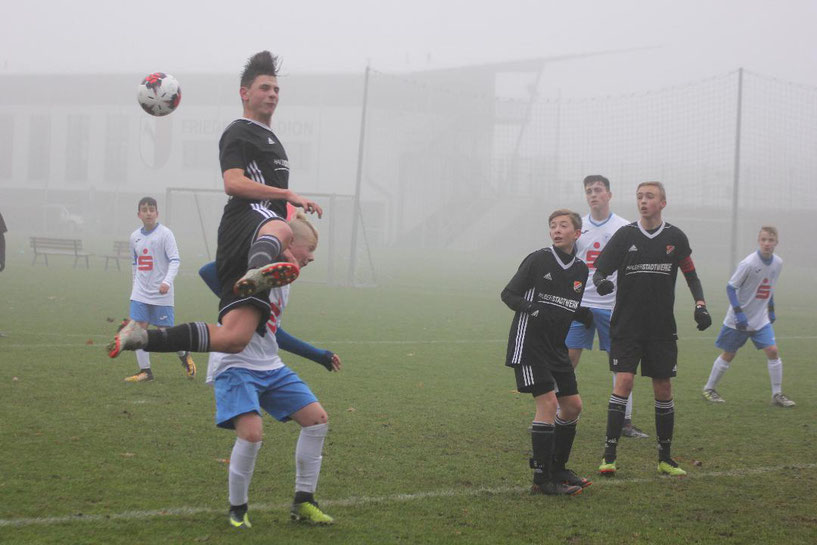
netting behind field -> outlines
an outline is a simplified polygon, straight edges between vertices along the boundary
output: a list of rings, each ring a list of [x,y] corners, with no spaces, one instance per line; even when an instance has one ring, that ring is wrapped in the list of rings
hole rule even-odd
[[[538,99],[534,88],[531,101],[496,99],[492,86],[498,73],[464,72],[463,81],[426,74],[399,77],[373,72],[370,82],[363,183],[363,198],[384,199],[387,208],[386,243],[458,248],[503,247],[511,240],[523,247],[544,239],[546,216],[553,209],[565,207],[586,210],[581,182],[587,174],[605,174],[613,184],[615,212],[635,219],[634,191],[639,181],[660,180],[668,187],[669,217],[702,240],[699,246],[728,256],[735,187],[736,152],[740,149],[737,183],[738,232],[764,223],[795,224],[817,206],[817,188],[811,180],[817,161],[817,89],[778,81],[744,71],[738,71],[689,84],[641,93],[585,99]]]
[[[302,194],[301,195],[316,201],[323,207],[324,214],[322,219],[313,214],[308,216],[319,232],[320,238],[314,261],[304,273],[303,280],[336,284],[368,285],[375,282],[374,272],[370,264],[367,245],[363,244],[357,247],[357,262],[353,280],[349,280],[349,264],[353,201],[352,196],[327,194]],[[216,259],[217,231],[227,196],[222,190],[194,190],[178,188],[168,188],[166,196],[166,218],[176,237],[180,250],[184,252],[185,259],[191,259],[200,265]]]

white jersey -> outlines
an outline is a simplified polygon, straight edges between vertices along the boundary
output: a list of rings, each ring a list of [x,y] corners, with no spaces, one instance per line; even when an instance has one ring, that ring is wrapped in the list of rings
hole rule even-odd
[[[595,261],[614,233],[621,227],[629,224],[630,222],[612,212],[607,219],[601,222],[595,222],[589,214],[582,218],[582,233],[576,243],[577,256],[587,264],[589,271],[589,275],[582,301],[582,306],[609,310],[613,309],[616,295],[615,291],[605,296],[600,296],[597,292],[596,287],[591,278],[595,272]],[[618,275],[615,271],[608,279],[615,283]]]
[[[729,281],[729,285],[736,289],[736,295],[740,306],[747,318],[749,331],[758,331],[770,323],[768,312],[768,303],[774,292],[774,288],[782,270],[782,259],[774,254],[769,264],[764,263],[758,251],[756,251],[741,261]],[[730,303],[724,322],[725,326],[736,329],[735,313]]]
[[[138,229],[131,234],[129,240],[132,263],[133,286],[130,299],[136,301],[148,304],[162,306],[174,306],[174,293],[173,282],[180,267],[180,258],[175,238],[171,230],[159,223],[152,231],[147,232],[142,228]],[[163,283],[169,284],[170,288],[166,294],[159,294],[159,287]]]
[[[290,285],[270,290],[270,317],[266,325],[266,334],[262,337],[256,331],[247,346],[240,352],[235,354],[215,352],[211,352],[209,358],[206,383],[212,384],[216,377],[226,369],[234,367],[239,367],[256,371],[269,371],[283,367],[284,363],[278,354],[279,349],[275,335],[281,324],[282,315],[288,301]]]

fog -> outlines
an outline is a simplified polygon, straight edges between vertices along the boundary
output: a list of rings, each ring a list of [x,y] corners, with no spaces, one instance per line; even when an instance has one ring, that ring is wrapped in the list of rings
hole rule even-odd
[[[386,256],[406,249],[522,255],[547,243],[545,224],[549,211],[566,206],[586,214],[580,181],[586,174],[605,174],[612,182],[614,212],[635,220],[634,189],[641,180],[660,179],[668,188],[667,218],[688,232],[697,255],[726,275],[733,261],[751,250],[758,226],[771,223],[781,227],[781,252],[814,245],[805,240],[806,220],[817,207],[815,180],[817,136],[817,4],[808,1],[622,2],[480,2],[243,2],[239,11],[220,2],[170,2],[161,6],[82,1],[4,3],[0,35],[0,208],[21,252],[29,235],[79,237],[101,253],[136,227],[135,202],[146,193],[158,197],[162,216],[197,264],[214,256],[215,234],[223,201],[216,146],[222,127],[241,114],[237,77],[248,55],[266,48],[283,58],[281,101],[272,125],[291,157],[291,189],[314,196],[328,211],[321,222],[326,279],[343,283],[351,254],[357,264],[356,281],[371,282]],[[136,85],[146,73],[160,70],[174,74],[182,84],[183,96],[179,110],[161,120],[147,116],[135,103]],[[814,266],[814,251],[787,259],[796,266]],[[355,227],[354,201],[358,196],[361,210]],[[366,123],[361,124],[365,96]]]

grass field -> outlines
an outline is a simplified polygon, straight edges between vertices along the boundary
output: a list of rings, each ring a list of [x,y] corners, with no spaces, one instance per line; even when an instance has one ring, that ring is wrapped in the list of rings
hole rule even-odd
[[[121,379],[136,370],[135,357],[128,353],[111,361],[102,348],[127,310],[130,273],[105,272],[98,260],[89,270],[71,268],[69,260],[53,259],[50,267],[29,265],[30,256],[13,254],[0,281],[0,429],[0,544],[266,543],[456,543],[469,544],[552,543],[589,544],[642,543],[759,543],[812,544],[817,542],[817,464],[814,457],[817,434],[814,292],[798,293],[806,277],[786,269],[776,299],[779,319],[776,328],[785,368],[784,391],[799,404],[790,411],[769,406],[769,381],[763,354],[747,348],[740,353],[720,390],[728,403],[708,405],[699,394],[717,352],[712,344],[725,308],[723,271],[702,276],[716,325],[701,334],[693,328],[690,295],[680,286],[677,307],[680,341],[679,376],[675,382],[676,430],[673,452],[690,477],[679,481],[656,475],[653,402],[648,379],[636,380],[634,421],[653,436],[647,440],[622,440],[617,478],[603,481],[593,475],[601,457],[610,379],[602,352],[586,353],[577,373],[585,406],[570,466],[596,482],[576,498],[531,497],[527,493],[532,400],[514,392],[513,373],[502,365],[511,312],[499,302],[499,293],[523,256],[486,263],[482,256],[427,259],[424,265],[382,267],[378,288],[352,289],[309,283],[309,268],[294,289],[283,325],[291,333],[342,355],[343,373],[330,374],[314,363],[292,356],[284,359],[310,384],[331,416],[317,498],[338,523],[330,528],[306,528],[287,521],[294,476],[293,455],[298,426],[265,419],[266,433],[249,496],[253,529],[240,533],[226,526],[227,464],[234,435],[214,427],[212,391],[202,382],[207,358],[198,354],[199,378],[187,381],[174,355],[153,355],[154,383],[126,384]],[[186,262],[176,292],[177,322],[214,318],[216,300],[192,274],[198,264]]]

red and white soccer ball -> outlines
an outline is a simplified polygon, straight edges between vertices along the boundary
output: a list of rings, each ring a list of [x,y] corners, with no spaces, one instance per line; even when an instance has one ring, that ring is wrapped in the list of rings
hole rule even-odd
[[[173,112],[179,105],[181,98],[181,91],[179,83],[172,75],[160,72],[156,72],[146,76],[139,85],[137,97],[139,103],[144,110],[149,114],[155,116],[165,116]]]

